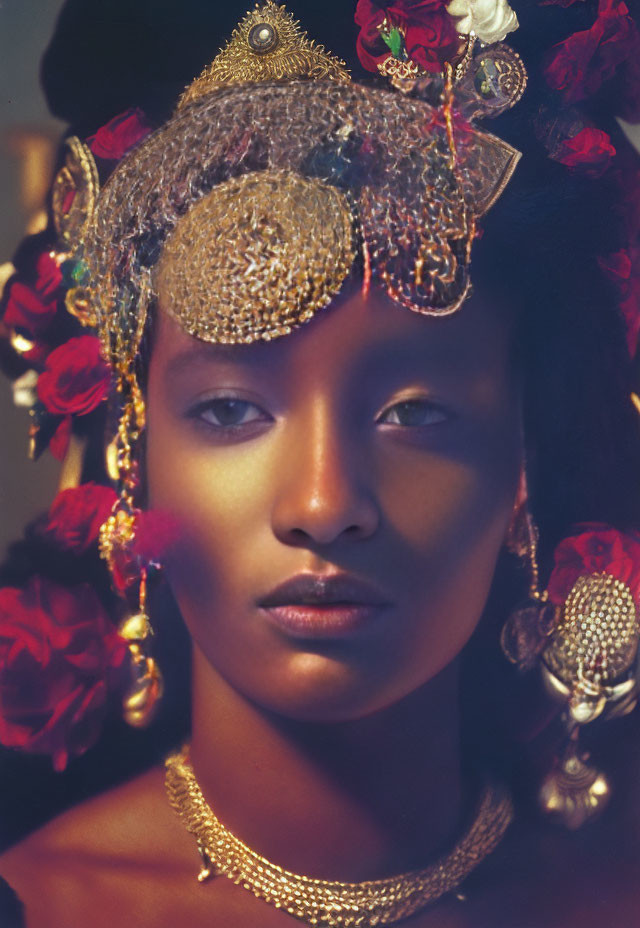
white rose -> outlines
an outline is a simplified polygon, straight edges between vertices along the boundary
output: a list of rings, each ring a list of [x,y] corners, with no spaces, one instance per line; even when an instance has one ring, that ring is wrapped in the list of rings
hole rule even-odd
[[[456,26],[459,33],[467,35],[472,32],[485,44],[491,44],[503,40],[509,32],[515,31],[519,25],[517,16],[506,0],[453,0],[447,7],[449,14],[455,17],[461,17],[457,22]]]

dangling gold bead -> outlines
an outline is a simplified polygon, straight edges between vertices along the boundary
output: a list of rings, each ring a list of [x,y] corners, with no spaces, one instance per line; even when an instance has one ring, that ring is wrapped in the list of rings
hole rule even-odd
[[[148,616],[144,613],[138,613],[127,618],[120,624],[119,631],[120,636],[129,642],[144,641],[151,633],[151,627]]]
[[[144,728],[151,722],[157,709],[164,690],[163,678],[157,664],[153,658],[140,656],[134,663],[136,678],[132,687],[123,702],[123,712],[125,720],[129,725],[135,728]]]

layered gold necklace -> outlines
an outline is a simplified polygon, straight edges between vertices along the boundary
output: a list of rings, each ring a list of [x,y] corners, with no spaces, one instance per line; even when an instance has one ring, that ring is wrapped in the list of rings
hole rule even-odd
[[[205,800],[188,759],[188,747],[166,759],[166,786],[171,804],[180,816],[188,831],[195,836],[204,865],[198,877],[201,882],[216,874],[224,875],[263,900],[312,926],[329,926],[333,928],[362,928],[393,924],[413,914],[458,887],[474,868],[495,849],[513,818],[513,807],[510,797],[500,788],[488,785],[483,791],[475,817],[469,829],[451,851],[428,867],[388,878],[356,883],[347,883],[317,879],[296,874],[272,863],[251,849],[224,827]]]

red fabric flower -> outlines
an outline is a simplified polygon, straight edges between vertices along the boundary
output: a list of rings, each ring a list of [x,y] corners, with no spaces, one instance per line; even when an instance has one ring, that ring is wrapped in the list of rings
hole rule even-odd
[[[51,322],[55,316],[62,278],[60,270],[56,262],[48,253],[44,253],[38,260],[36,267],[36,280],[33,286],[27,285],[19,280],[15,281],[11,287],[3,318],[5,324],[11,328],[23,330],[33,337],[41,333]]]
[[[97,542],[101,525],[109,516],[117,498],[115,491],[111,488],[90,482],[61,492],[56,497],[50,509],[47,522],[41,531],[63,549],[81,553]]]
[[[581,533],[565,539],[557,547],[555,553],[555,565],[547,587],[550,600],[557,605],[563,604],[579,577],[595,573],[607,573],[628,585],[637,605],[640,605],[640,538],[625,534],[605,525],[586,525]]]
[[[625,3],[620,0],[600,0],[598,17],[591,29],[575,33],[555,47],[554,54],[544,70],[549,86],[563,94],[566,103],[578,102],[596,93],[605,81],[613,77],[618,67],[636,53],[638,48],[638,33]]]
[[[84,415],[95,409],[108,394],[111,382],[110,369],[100,355],[100,343],[97,337],[88,335],[73,338],[55,350],[48,356],[44,372],[39,377],[37,391],[40,399],[48,411],[61,415]]]
[[[134,535],[132,541],[126,540],[114,546],[110,565],[113,584],[116,590],[121,594],[139,582],[141,570],[162,566],[165,558],[180,535],[179,523],[173,515],[162,510],[138,511],[135,521]]]
[[[86,140],[94,156],[110,160],[120,160],[126,153],[151,132],[151,127],[147,124],[145,114],[138,108],[132,108],[119,115],[98,130],[96,134]]]
[[[176,518],[169,512],[154,509],[141,512],[138,518],[133,546],[136,557],[145,565],[154,564],[161,564],[169,549],[174,545],[180,534],[179,524]]]
[[[445,62],[455,55],[459,42],[454,20],[446,11],[447,0],[399,0],[376,3],[371,0],[358,0],[355,19],[361,30],[357,39],[357,53],[364,68],[376,73],[379,63],[391,55],[389,48],[381,37],[379,28],[385,18],[392,27],[400,27],[406,31],[405,45],[409,58],[428,71],[441,71]]]
[[[56,771],[64,770],[70,756],[83,754],[97,740],[104,715],[108,688],[115,682],[126,653],[126,646],[107,617],[94,591],[87,584],[70,589],[63,588],[36,576],[25,589],[7,588],[0,590],[0,744],[33,753],[51,754]]]
[[[604,131],[586,126],[572,138],[564,140],[555,158],[559,162],[573,169],[577,169],[592,177],[599,177],[606,171],[616,154],[616,148],[612,145],[610,136]]]

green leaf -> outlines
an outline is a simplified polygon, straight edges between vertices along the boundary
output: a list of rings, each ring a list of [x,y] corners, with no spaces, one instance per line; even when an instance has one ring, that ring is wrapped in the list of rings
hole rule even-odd
[[[382,32],[381,35],[383,39],[390,49],[395,58],[400,58],[401,56],[403,44],[403,39],[402,35],[398,29],[394,27],[388,32]]]

